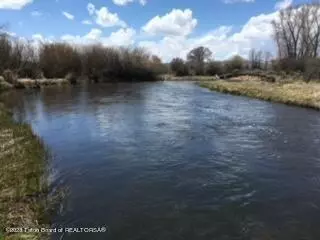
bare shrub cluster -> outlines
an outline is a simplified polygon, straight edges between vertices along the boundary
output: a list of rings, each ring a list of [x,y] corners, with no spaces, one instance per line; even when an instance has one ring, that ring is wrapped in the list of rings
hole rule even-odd
[[[65,43],[58,42],[52,43],[43,43],[36,46],[30,42],[20,40],[11,37],[3,33],[0,37],[0,76],[9,70],[21,78],[65,78],[67,75],[71,80],[76,76],[86,76],[90,78],[94,81],[138,81],[155,80],[158,74],[166,73],[167,69],[158,57],[147,53],[144,49],[138,48],[120,48],[106,47],[99,44],[91,45],[75,46]]]
[[[287,8],[280,11],[278,19],[272,22],[275,42],[278,50],[278,59],[279,59],[277,68],[288,73],[293,71],[298,72],[302,72],[306,81],[309,81],[313,79],[319,79],[318,69],[320,68],[319,54],[320,46],[320,2],[314,2],[301,5],[293,6]]]

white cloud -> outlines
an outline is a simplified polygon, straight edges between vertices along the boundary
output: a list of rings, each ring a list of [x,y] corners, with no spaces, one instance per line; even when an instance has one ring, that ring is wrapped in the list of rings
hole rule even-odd
[[[45,37],[41,34],[39,33],[35,33],[37,34],[33,34],[31,40],[32,40],[31,42],[33,46],[37,49],[39,49],[41,47],[42,43],[52,43],[56,40],[53,36]],[[24,38],[20,38],[20,40],[24,41],[28,41],[28,40]]]
[[[178,9],[174,9],[170,12],[163,16],[157,16],[152,19],[142,28],[145,32],[149,34],[154,35],[186,36],[190,34],[197,25],[197,19],[193,18],[193,12],[189,9],[182,10]]]
[[[240,42],[251,40],[268,39],[272,34],[272,26],[271,24],[272,20],[276,19],[278,12],[273,12],[275,13],[267,14],[263,14],[256,16],[250,18],[248,22],[244,25],[242,29],[239,33],[235,33],[232,37],[232,40]]]
[[[133,0],[113,0],[113,3],[117,5],[123,6],[128,4],[129,3],[135,1]]]
[[[74,20],[75,17],[73,17],[75,16],[67,12],[63,11],[62,13],[66,18],[70,20]]]
[[[117,26],[126,27],[126,23],[119,18],[117,13],[110,13],[107,7],[103,7],[100,9],[95,11],[95,15],[96,21],[97,24],[103,27],[108,27]]]
[[[112,32],[110,36],[106,39],[105,39],[104,43],[108,45],[120,46],[125,45],[125,46],[132,45],[135,43],[134,38],[136,34],[136,32],[134,29],[130,28],[122,28],[115,32]]]
[[[88,20],[84,20],[83,19],[82,24],[87,25],[92,25],[92,21]]]
[[[278,12],[267,14],[263,14],[250,18],[246,24],[242,28],[239,32],[232,32],[232,26],[221,26],[201,36],[190,38],[186,36],[166,36],[162,39],[157,41],[141,41],[138,45],[147,49],[153,53],[158,55],[165,61],[170,61],[172,58],[177,57],[185,58],[188,52],[195,47],[200,46],[208,47],[213,53],[213,57],[220,60],[228,58],[235,54],[238,54],[246,58],[251,48],[255,48],[270,51],[274,51],[274,44],[271,37],[272,33],[272,28],[271,21],[276,18]]]
[[[32,3],[34,1],[32,0],[0,0],[0,9],[8,9],[19,10],[21,9],[27,5]]]
[[[293,1],[294,0],[284,0],[277,2],[275,5],[275,9],[278,10],[284,9],[292,5]]]
[[[254,0],[223,0],[223,2],[227,4],[240,3],[240,2],[245,3],[253,3],[256,1]]]
[[[139,3],[143,6],[147,4],[147,0],[139,0]]]
[[[230,26],[222,26],[202,36],[194,38],[187,38],[183,36],[168,36],[157,42],[151,41],[141,41],[139,44],[140,47],[143,47],[162,58],[165,61],[169,61],[175,57],[185,58],[188,52],[192,49],[198,46],[204,46],[210,48],[214,54],[216,58],[217,58],[221,51],[225,52],[229,52],[229,46],[227,42],[228,36],[232,29]]]
[[[91,30],[88,34],[84,36],[85,39],[92,40],[99,40],[101,38],[102,32],[100,29],[97,29],[95,28]]]
[[[12,37],[16,37],[18,35],[16,33],[7,31],[3,29],[0,29],[0,34],[5,34]]]
[[[112,0],[114,4],[118,5],[119,6],[124,6],[137,0]],[[147,2],[147,0],[139,0],[139,3],[144,6]]]
[[[105,37],[104,38],[103,33],[100,29],[94,28],[89,32],[89,33],[83,36],[75,35],[77,36],[71,35],[65,35],[61,37],[61,40],[72,43],[77,44],[101,43],[106,46],[126,46],[133,45],[135,41],[134,39],[136,34],[135,30],[131,28],[120,28],[120,29],[116,31],[111,33],[109,36]]]
[[[32,39],[37,41],[44,42],[44,38],[42,34],[36,33],[38,34],[33,34],[32,37]]]
[[[126,23],[120,19],[117,13],[111,13],[107,7],[101,7],[100,9],[96,9],[95,5],[91,3],[88,3],[87,7],[90,17],[91,15],[96,24],[100,25],[102,27],[110,27],[117,26],[126,27]],[[88,24],[89,26],[89,21],[84,21],[82,23],[84,24]]]
[[[88,3],[87,8],[87,9],[89,13],[89,15],[93,15],[95,12],[95,7],[92,3]]]

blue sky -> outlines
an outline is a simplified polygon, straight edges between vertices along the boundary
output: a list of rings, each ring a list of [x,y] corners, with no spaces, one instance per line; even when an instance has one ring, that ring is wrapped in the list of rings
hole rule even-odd
[[[272,32],[270,21],[276,18],[278,10],[288,5],[309,2],[301,0],[178,0],[0,0],[0,23],[7,24],[7,31],[19,36],[37,41],[66,41],[77,44],[100,42],[106,45],[130,45],[141,46],[158,55],[166,61],[176,56],[184,57],[189,50],[195,46],[202,45],[209,47],[213,52],[216,59],[225,59],[234,54],[246,55],[251,47],[259,48],[265,50],[274,51],[274,47],[270,36]]]

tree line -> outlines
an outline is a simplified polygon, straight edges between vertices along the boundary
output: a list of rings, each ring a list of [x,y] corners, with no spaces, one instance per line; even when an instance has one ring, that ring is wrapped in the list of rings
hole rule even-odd
[[[44,43],[35,44],[32,42],[15,38],[3,33],[0,36],[0,76],[12,76],[6,78],[13,82],[12,78],[29,78],[33,79],[44,78],[64,78],[67,76],[77,78],[80,76],[85,76],[95,82],[102,81],[147,81],[155,80],[159,74],[168,71],[159,57],[150,54],[142,48],[107,47],[100,44],[74,46],[64,42]]]

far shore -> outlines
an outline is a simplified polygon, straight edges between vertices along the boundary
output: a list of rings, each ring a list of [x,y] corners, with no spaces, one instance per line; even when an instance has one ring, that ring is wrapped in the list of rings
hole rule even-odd
[[[160,79],[164,81],[210,81],[215,80],[217,79],[213,76],[181,76],[167,75],[164,75],[160,76]]]
[[[309,108],[320,110],[320,83],[315,82],[311,82],[307,83],[302,81],[286,82],[280,83],[282,82],[272,83],[263,81],[255,80],[238,80],[231,79],[227,80],[207,81],[199,81],[198,84],[203,87],[207,88],[214,91],[236,95],[241,95],[268,101]]]

